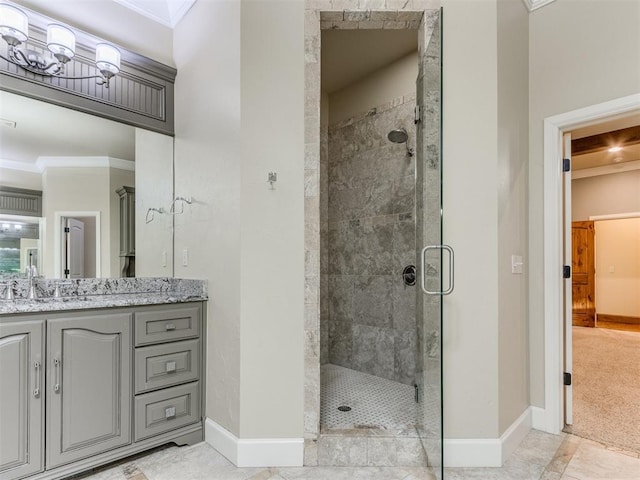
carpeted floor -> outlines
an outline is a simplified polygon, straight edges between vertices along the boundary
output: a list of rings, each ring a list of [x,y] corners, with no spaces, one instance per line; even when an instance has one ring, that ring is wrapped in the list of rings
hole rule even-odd
[[[615,446],[622,449],[640,453],[640,333],[596,328],[573,327],[573,410],[574,424],[569,430],[576,435]]]

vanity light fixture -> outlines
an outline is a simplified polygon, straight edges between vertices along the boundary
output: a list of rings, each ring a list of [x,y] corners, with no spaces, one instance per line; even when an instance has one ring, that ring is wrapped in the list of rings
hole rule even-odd
[[[0,35],[8,45],[8,58],[0,54],[0,58],[35,74],[73,80],[96,78],[99,85],[103,85],[108,89],[110,79],[120,71],[120,50],[109,44],[101,43],[96,46],[96,56],[95,63],[101,75],[74,77],[64,76],[65,66],[75,55],[75,35],[72,30],[65,26],[53,23],[47,26],[47,47],[51,55],[20,46],[28,40],[28,30],[29,24],[27,15],[21,10],[11,5],[3,3],[0,6]]]
[[[614,153],[618,152],[622,150],[622,147],[620,146],[615,146],[608,149],[608,152],[613,153]]]

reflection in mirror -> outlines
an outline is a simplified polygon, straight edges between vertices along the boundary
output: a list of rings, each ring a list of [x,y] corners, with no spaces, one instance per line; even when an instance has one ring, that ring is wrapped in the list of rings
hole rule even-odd
[[[14,215],[0,215],[0,276],[5,277],[25,274],[30,271],[33,275],[38,275],[40,271],[40,218]]]
[[[172,239],[172,217],[163,214],[146,226],[143,217],[149,207],[168,209],[173,198],[173,138],[0,90],[0,117],[4,126],[0,128],[0,185],[42,191],[42,218],[26,217],[29,232],[37,231],[35,238],[25,238],[19,248],[14,233],[0,231],[0,246],[3,250],[0,268],[2,275],[25,273],[25,260],[17,260],[17,250],[4,250],[20,248],[20,257],[28,250],[39,274],[49,278],[113,277],[130,276],[173,276]],[[120,193],[124,187],[132,194],[129,209],[124,212]],[[9,226],[18,220],[4,214],[3,218]],[[122,245],[123,241],[134,242],[136,247]]]

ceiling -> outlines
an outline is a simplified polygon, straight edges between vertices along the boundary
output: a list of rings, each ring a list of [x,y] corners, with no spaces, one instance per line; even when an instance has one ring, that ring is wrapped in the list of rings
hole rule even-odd
[[[418,30],[336,30],[322,30],[321,86],[322,90],[330,94],[354,83],[381,68],[417,50]]]
[[[620,165],[630,162],[640,161],[640,143],[634,142],[626,142],[623,138],[618,141],[610,141],[611,144],[597,150],[583,154],[573,154],[572,159],[573,163],[572,170],[581,170],[612,165]],[[621,117],[602,123],[574,130],[571,132],[573,145],[576,144],[575,140],[595,140],[597,136],[626,129],[640,125],[640,114]],[[609,148],[615,146],[619,146],[623,147],[620,151],[614,152],[609,152]]]
[[[195,4],[196,0],[112,0],[134,11],[170,28],[174,28],[191,7]]]
[[[135,128],[127,125],[50,104],[0,90],[0,118],[15,122],[15,128],[0,125],[0,161],[20,162],[25,164],[25,169],[33,168],[39,156],[75,157],[80,156],[105,156],[134,161],[135,157]]]

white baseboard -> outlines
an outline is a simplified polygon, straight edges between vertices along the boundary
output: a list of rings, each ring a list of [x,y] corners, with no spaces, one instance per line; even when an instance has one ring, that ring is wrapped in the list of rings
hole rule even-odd
[[[530,430],[532,425],[532,407],[528,407],[522,414],[504,433],[500,438],[492,439],[444,439],[444,467],[501,467],[506,459],[514,451]]]
[[[498,467],[502,465],[501,453],[502,449],[499,439],[444,439],[444,467]]]
[[[532,420],[531,418],[532,428],[541,431],[547,431],[548,422],[546,409],[539,407],[531,406]]]
[[[531,407],[528,407],[521,415],[518,419],[516,419],[500,438],[500,440],[502,447],[502,459],[501,467],[504,462],[516,449],[532,428],[532,414]]]
[[[304,449],[304,438],[248,439],[240,439],[208,417],[205,422],[205,441],[238,467],[294,467],[303,465]]]

